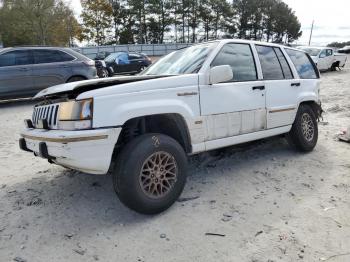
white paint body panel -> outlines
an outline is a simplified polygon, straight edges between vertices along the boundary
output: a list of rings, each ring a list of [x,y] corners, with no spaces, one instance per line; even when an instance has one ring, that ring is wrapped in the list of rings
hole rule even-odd
[[[254,46],[254,42],[242,40],[221,40],[209,56],[198,73],[153,79],[110,86],[81,93],[76,100],[93,98],[93,130],[81,131],[42,131],[34,129],[26,129],[23,134],[45,137],[56,137],[87,136],[93,133],[107,133],[108,139],[96,141],[88,141],[64,144],[47,142],[49,154],[57,157],[55,163],[89,173],[106,174],[110,164],[114,147],[118,139],[123,124],[130,119],[143,116],[161,114],[176,114],[181,116],[187,126],[192,146],[192,154],[281,134],[289,131],[294,121],[299,104],[304,101],[311,101],[318,102],[319,80],[303,80],[299,78],[294,66],[288,58],[295,80],[263,81],[261,66]],[[210,64],[223,46],[228,43],[246,43],[251,45],[256,65],[258,80],[249,82],[235,82],[210,85]],[[84,84],[79,82],[60,86],[41,92],[38,96],[74,90]],[[27,139],[29,149],[36,151],[40,141]],[[291,87],[292,82],[300,82],[300,87]],[[253,86],[263,86],[266,88],[253,90]],[[90,83],[98,83],[102,80],[90,80]],[[280,46],[266,43],[259,43],[261,45]],[[289,108],[294,110],[282,111]],[[269,111],[278,111],[273,114]]]
[[[109,129],[104,129],[80,131],[68,131],[54,130],[48,131],[37,129],[27,129],[21,132],[22,136],[40,137],[44,142],[45,139],[80,138],[95,136],[108,136],[105,139],[97,140],[63,143],[59,142],[46,142],[49,154],[55,158],[55,163],[62,166],[88,173],[97,174],[106,174],[110,166],[112,154],[119,135],[121,131],[121,128],[111,128]],[[28,138],[26,138],[27,148],[37,153],[39,152],[39,145],[40,141]]]

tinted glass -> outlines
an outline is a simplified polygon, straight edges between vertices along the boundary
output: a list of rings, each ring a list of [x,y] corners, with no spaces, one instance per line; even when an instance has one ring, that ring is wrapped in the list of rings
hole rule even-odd
[[[256,48],[258,52],[262,69],[264,78],[266,80],[277,80],[284,79],[284,77],[280,63],[274,50],[272,47],[264,46],[258,46],[257,44]]]
[[[11,66],[27,65],[32,63],[30,55],[30,52],[23,50],[17,50],[19,51],[14,51],[8,52],[4,54],[0,55],[0,67]]]
[[[253,55],[250,46],[247,44],[226,44],[221,50],[212,63],[211,67],[223,65],[230,65],[232,69],[233,73],[233,81],[250,81],[257,80],[257,76],[255,63]]]
[[[283,74],[285,79],[292,79],[293,77],[293,75],[289,65],[285,57],[280,49],[281,48],[274,48],[274,50],[277,56],[279,61],[282,68]]]
[[[314,66],[307,55],[303,52],[290,49],[285,49],[287,53],[290,57],[301,79],[314,79],[318,78],[318,74]]]
[[[34,60],[35,64],[50,63],[61,62],[65,62],[74,60],[74,58],[68,54],[67,53],[56,50],[34,50]]]

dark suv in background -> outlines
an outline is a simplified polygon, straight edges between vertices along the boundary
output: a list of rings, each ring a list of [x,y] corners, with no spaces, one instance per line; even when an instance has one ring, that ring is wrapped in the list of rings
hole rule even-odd
[[[41,90],[54,85],[83,80],[97,78],[97,73],[94,61],[83,55],[68,48],[42,47],[19,47],[17,48],[7,48],[0,50],[0,99],[6,99],[22,97],[29,97],[34,95]]]
[[[146,55],[141,53],[131,52],[115,52],[117,53],[112,53],[103,60],[106,68],[108,70],[109,76],[116,74],[133,74],[138,73],[142,71],[150,65],[152,64],[151,59]]]

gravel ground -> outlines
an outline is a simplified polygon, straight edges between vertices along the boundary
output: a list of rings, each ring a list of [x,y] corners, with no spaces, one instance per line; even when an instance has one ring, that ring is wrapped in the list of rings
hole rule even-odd
[[[32,105],[29,101],[0,104],[0,123],[2,123],[0,145],[0,261],[203,261],[271,261],[350,261],[350,144],[336,141],[335,134],[350,125],[350,67],[342,71],[323,73],[322,78],[322,97],[326,113],[320,127],[319,144],[312,153],[303,154],[292,151],[283,138],[274,138],[225,149],[215,155],[206,153],[191,158],[188,182],[181,200],[165,213],[155,216],[143,216],[130,211],[120,203],[113,191],[110,176],[94,176],[68,170],[48,163],[18,149],[17,143],[24,118],[30,118]]]

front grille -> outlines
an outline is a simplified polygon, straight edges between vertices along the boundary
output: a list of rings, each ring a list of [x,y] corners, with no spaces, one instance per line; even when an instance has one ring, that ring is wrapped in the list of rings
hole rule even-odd
[[[35,128],[38,126],[38,122],[42,119],[46,119],[48,123],[50,129],[57,129],[58,127],[58,122],[57,120],[58,116],[59,104],[49,104],[51,105],[37,106],[34,109],[34,111],[32,117],[32,121]]]

